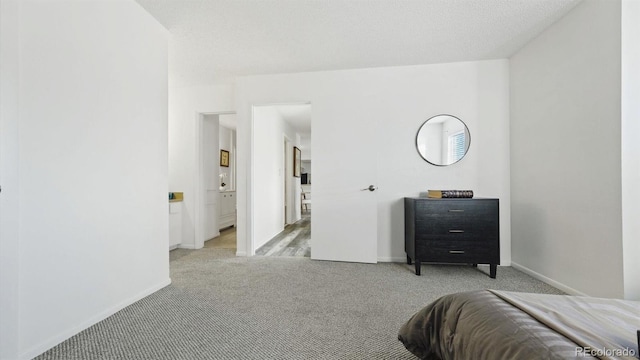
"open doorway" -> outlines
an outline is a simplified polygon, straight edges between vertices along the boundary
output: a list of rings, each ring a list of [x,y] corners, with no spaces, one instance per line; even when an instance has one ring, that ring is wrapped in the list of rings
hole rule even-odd
[[[302,185],[302,157],[303,151],[309,158],[311,153],[311,104],[291,104],[253,106],[253,160],[254,205],[252,209],[254,221],[253,246],[256,255],[275,256],[311,256],[311,217],[310,204],[306,204],[306,212],[302,202],[305,195]]]
[[[236,212],[236,176],[237,172],[236,159],[236,124],[235,113],[226,113],[214,113],[200,114],[198,121],[199,142],[197,150],[198,154],[198,181],[196,195],[196,248],[219,248],[228,249],[235,254],[237,241],[236,232],[237,217]]]

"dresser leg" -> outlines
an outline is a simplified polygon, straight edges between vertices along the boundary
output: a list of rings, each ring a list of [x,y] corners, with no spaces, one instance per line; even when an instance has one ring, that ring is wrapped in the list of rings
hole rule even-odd
[[[473,267],[477,267],[478,264],[472,264]]]
[[[408,265],[412,265],[412,261],[409,255],[407,255],[407,263]]]
[[[421,274],[421,264],[419,260],[417,258],[415,261],[415,272],[417,276],[420,276]]]
[[[490,277],[494,279],[496,278],[497,266],[497,264],[490,264]]]

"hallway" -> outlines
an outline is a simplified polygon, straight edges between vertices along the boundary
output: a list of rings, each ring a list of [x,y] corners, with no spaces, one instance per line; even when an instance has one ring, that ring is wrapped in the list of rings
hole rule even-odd
[[[311,215],[310,210],[302,213],[302,219],[286,227],[281,233],[277,235],[256,251],[256,255],[267,256],[310,257],[311,249]]]
[[[235,252],[236,248],[236,228],[237,227],[233,226],[220,230],[220,235],[214,238],[207,240],[204,245],[205,249],[206,248],[233,249]]]

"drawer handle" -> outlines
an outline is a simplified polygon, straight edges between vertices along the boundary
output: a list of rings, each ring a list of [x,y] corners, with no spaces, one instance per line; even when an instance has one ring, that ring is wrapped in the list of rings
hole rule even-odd
[[[464,233],[464,230],[449,230],[449,233]]]
[[[466,252],[462,250],[450,250],[449,253],[452,254],[463,254]]]
[[[462,209],[450,209],[447,211],[452,212],[464,212],[464,210]]]

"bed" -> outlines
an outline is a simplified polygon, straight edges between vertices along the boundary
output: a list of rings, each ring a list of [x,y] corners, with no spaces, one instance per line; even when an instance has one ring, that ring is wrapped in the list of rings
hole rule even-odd
[[[452,294],[441,297],[416,313],[401,327],[398,338],[411,353],[422,359],[574,359],[638,359],[638,330],[640,326],[640,302],[575,296],[524,293],[489,290],[481,290]]]

